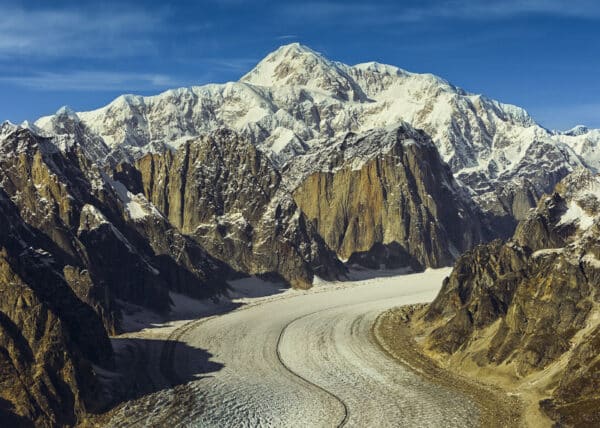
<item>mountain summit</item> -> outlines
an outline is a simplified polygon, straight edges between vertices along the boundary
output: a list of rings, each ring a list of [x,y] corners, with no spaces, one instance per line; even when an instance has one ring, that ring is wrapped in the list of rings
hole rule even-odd
[[[240,79],[240,81],[259,86],[272,87],[283,87],[288,86],[305,88],[314,91],[321,91],[333,97],[348,101],[365,101],[366,97],[359,85],[347,74],[347,67],[343,64],[332,62],[320,54],[305,46],[298,43],[294,43],[281,47],[266,57],[251,71]]]

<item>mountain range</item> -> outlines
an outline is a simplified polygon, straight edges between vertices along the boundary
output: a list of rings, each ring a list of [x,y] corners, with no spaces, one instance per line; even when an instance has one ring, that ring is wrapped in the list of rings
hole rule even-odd
[[[329,60],[307,47],[296,43],[279,48],[265,58],[237,82],[171,90],[153,97],[126,95],[95,111],[76,113],[65,107],[52,116],[39,119],[31,126],[32,130],[52,136],[61,148],[77,141],[95,160],[111,163],[135,159],[148,152],[161,152],[166,148],[177,148],[188,139],[224,127],[234,130],[262,151],[280,169],[295,162],[309,151],[317,151],[343,139],[347,133],[361,134],[376,128],[392,127],[402,122],[423,130],[432,138],[442,158],[484,211],[520,219],[543,192],[549,192],[566,173],[583,164],[595,171],[600,167],[600,132],[580,126],[562,133],[550,131],[538,125],[525,110],[478,95],[471,94],[434,75],[411,73],[393,66],[371,63],[350,66]]]
[[[434,75],[411,73],[390,65],[368,63],[351,66],[330,60],[303,45],[293,44],[276,49],[237,82],[176,89],[151,97],[124,95],[98,110],[77,113],[66,107],[33,123],[3,123],[0,128],[0,266],[4,299],[0,304],[0,412],[40,424],[75,424],[87,413],[109,407],[109,398],[102,396],[94,368],[115,364],[108,336],[121,331],[122,307],[136,305],[168,313],[170,292],[178,292],[198,298],[227,296],[227,279],[250,275],[279,280],[297,288],[310,288],[316,277],[344,280],[349,265],[377,268],[409,267],[414,270],[472,262],[467,253],[478,244],[512,236],[546,241],[526,245],[534,251],[571,242],[565,234],[558,242],[547,222],[533,223],[531,215],[542,210],[556,185],[570,188],[568,177],[593,176],[600,168],[600,131],[579,126],[563,133],[540,127],[524,109],[469,93]],[[441,337],[450,343],[433,342],[433,346],[453,353],[469,335],[458,338],[444,332]],[[431,305],[430,320],[452,309],[441,296]],[[508,302],[503,302],[493,317],[504,317]],[[540,263],[529,252],[522,263]]]

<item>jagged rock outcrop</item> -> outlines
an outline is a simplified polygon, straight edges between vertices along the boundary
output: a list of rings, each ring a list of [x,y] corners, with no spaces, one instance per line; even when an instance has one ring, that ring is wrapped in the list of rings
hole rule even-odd
[[[321,169],[309,174],[293,192],[295,201],[312,222],[329,247],[335,250],[340,258],[378,268],[383,264],[389,267],[410,266],[417,269],[450,265],[459,253],[484,240],[484,228],[470,199],[459,189],[448,166],[439,157],[436,147],[426,135],[405,125],[393,130],[379,130],[358,136],[350,134],[337,146],[333,146],[325,156],[318,155],[322,160],[308,158],[313,167],[324,160],[328,163]]]
[[[47,237],[23,221],[16,206],[12,203],[4,191],[0,189],[0,305],[0,421],[7,426],[55,426],[74,425],[86,412],[98,410],[102,399],[99,386],[91,364],[111,366],[112,349],[101,320],[91,306],[80,299],[72,287],[73,275],[84,276],[80,271],[76,274],[71,267],[64,266],[50,253],[52,246]]]
[[[596,423],[600,422],[598,383],[600,377],[598,332],[600,319],[600,178],[585,170],[578,170],[559,183],[553,194],[541,200],[536,210],[520,223],[512,239],[506,243],[497,241],[475,248],[460,257],[438,296],[420,317],[430,329],[424,347],[435,355],[453,355],[456,361],[471,361],[479,367],[496,367],[499,372],[513,373],[520,379],[535,379],[539,393],[550,398],[542,403],[550,415],[567,424]],[[555,376],[541,376],[542,370]]]
[[[114,332],[118,327],[119,310],[115,300],[122,300],[164,312],[169,309],[169,290],[179,291],[198,296],[208,296],[225,289],[224,277],[228,271],[226,265],[211,258],[198,245],[182,236],[143,196],[133,194],[121,183],[100,170],[75,145],[66,152],[60,152],[49,140],[37,136],[28,130],[19,128],[2,140],[0,162],[0,183],[17,207],[25,222],[45,234],[54,247],[48,251],[69,268],[65,276],[73,283],[78,295],[96,309],[103,318],[109,331]]]
[[[138,176],[132,180],[130,185],[142,189],[147,198],[184,234],[194,239],[213,256],[225,261],[241,272],[266,275],[275,274],[283,278],[295,287],[310,287],[314,273],[325,278],[334,278],[344,273],[343,267],[281,185],[281,176],[269,159],[252,144],[234,132],[223,129],[200,138],[188,141],[175,153],[147,155],[136,162]]]
[[[107,335],[120,331],[122,302],[134,303],[159,312],[167,312],[170,307],[169,291],[176,291],[197,297],[206,297],[225,292],[225,279],[233,272],[227,265],[209,256],[197,243],[181,234],[140,194],[133,194],[121,183],[96,167],[75,144],[62,152],[49,140],[20,127],[4,131],[0,143],[0,331],[0,420],[12,425],[69,426],[80,422],[87,412],[101,411],[111,398],[103,396],[92,364],[109,368],[112,363],[112,349]]]

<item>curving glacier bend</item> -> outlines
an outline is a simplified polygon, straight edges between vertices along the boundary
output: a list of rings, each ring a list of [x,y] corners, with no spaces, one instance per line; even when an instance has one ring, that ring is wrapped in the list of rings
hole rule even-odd
[[[478,425],[478,408],[465,397],[430,383],[394,361],[378,348],[371,335],[372,324],[380,312],[398,305],[429,301],[433,299],[449,269],[439,269],[417,274],[374,278],[343,284],[325,284],[308,291],[288,291],[283,294],[264,298],[227,314],[185,323],[169,334],[178,341],[168,362],[173,368],[173,375],[181,379],[197,378],[177,387],[154,393],[120,408],[111,421],[111,425],[154,426],[166,423],[179,426],[296,426],[300,427],[343,426],[418,426],[461,427]],[[212,355],[209,360],[194,359],[195,349],[202,349]],[[147,337],[157,334],[151,330],[146,332]]]

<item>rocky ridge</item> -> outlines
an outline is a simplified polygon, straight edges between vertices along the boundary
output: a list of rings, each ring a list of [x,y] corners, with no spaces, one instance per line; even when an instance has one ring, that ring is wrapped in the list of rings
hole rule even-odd
[[[520,223],[512,239],[505,243],[498,241],[477,247],[460,257],[437,298],[415,319],[427,333],[424,348],[446,365],[484,376],[505,377],[523,393],[543,399],[541,406],[554,420],[571,425],[598,424],[598,351],[600,285],[600,178],[587,170],[580,168],[557,184],[554,193],[541,199],[535,211]]]
[[[213,256],[225,261],[241,273],[280,277],[296,288],[307,288],[311,286],[315,274],[327,279],[340,278],[346,272],[344,268],[281,185],[281,176],[268,158],[253,145],[232,131],[220,130],[184,143],[175,153],[151,154],[139,159],[135,164],[138,180],[133,186],[138,187],[178,230],[195,240]]]
[[[8,426],[27,426],[74,425],[86,412],[97,410],[100,397],[100,386],[94,374],[91,363],[111,367],[112,350],[103,323],[90,305],[81,300],[72,287],[76,282],[89,284],[89,275],[72,266],[65,266],[50,253],[53,245],[43,233],[26,224],[21,217],[18,209],[5,192],[0,189],[0,290],[2,297],[0,304],[0,420]],[[36,248],[30,245],[37,242]]]

